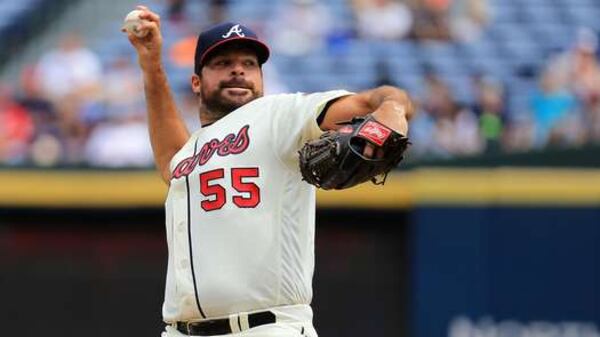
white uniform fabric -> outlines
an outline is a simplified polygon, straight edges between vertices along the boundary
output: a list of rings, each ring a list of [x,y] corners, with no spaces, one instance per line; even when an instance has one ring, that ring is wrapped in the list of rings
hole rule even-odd
[[[328,101],[351,93],[340,90],[311,94],[285,94],[262,97],[243,106],[209,126],[196,131],[171,162],[172,178],[166,202],[166,227],[169,255],[163,316],[166,323],[224,317],[237,313],[257,311],[292,305],[309,305],[312,298],[312,280],[314,265],[315,187],[303,182],[299,169],[297,152],[306,141],[316,138],[322,133],[315,120]]]

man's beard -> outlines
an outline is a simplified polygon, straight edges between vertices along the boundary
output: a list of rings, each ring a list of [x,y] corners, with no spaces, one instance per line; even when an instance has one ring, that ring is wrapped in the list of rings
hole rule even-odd
[[[209,93],[208,93],[203,90],[201,92],[201,98],[203,106],[203,111],[210,119],[217,120],[253,100],[262,96],[262,92],[261,92],[255,88],[254,84],[243,79],[237,79],[236,78],[226,81],[222,81],[217,89]],[[223,91],[227,90],[227,88],[244,88],[250,90],[250,95],[245,95],[243,99],[233,100],[224,96]]]

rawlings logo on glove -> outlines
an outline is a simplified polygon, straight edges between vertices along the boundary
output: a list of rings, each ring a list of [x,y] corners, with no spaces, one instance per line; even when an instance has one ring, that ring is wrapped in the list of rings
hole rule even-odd
[[[391,134],[392,130],[381,124],[377,122],[371,121],[367,121],[360,129],[358,135],[361,136],[375,144],[381,147],[385,141],[388,137]]]
[[[409,143],[408,138],[398,133],[375,120],[371,115],[361,117],[355,117],[350,122],[339,123],[344,125],[337,131],[329,131],[325,133],[318,139],[306,143],[300,151],[300,169],[304,180],[311,184],[324,189],[343,189],[351,187],[369,180],[376,184],[383,184],[388,172],[396,166],[403,159],[403,155]],[[363,155],[365,148],[369,143],[384,152],[382,158],[370,158]]]

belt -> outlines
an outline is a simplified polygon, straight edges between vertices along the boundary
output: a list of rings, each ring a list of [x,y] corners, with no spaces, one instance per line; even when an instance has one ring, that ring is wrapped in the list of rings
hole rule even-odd
[[[195,322],[177,322],[176,327],[178,331],[189,336],[209,336],[229,334],[233,333],[230,322],[230,318],[225,318],[221,319],[206,320]],[[276,322],[276,317],[274,313],[269,311],[252,313],[248,314],[248,324],[249,328],[257,327],[257,326],[274,323]],[[234,323],[239,327],[239,331],[243,330],[238,316],[237,322]]]

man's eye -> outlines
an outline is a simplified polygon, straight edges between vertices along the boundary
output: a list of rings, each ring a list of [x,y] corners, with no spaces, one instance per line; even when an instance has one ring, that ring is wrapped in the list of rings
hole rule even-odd
[[[245,64],[247,66],[256,66],[256,62],[252,61],[246,61]]]

